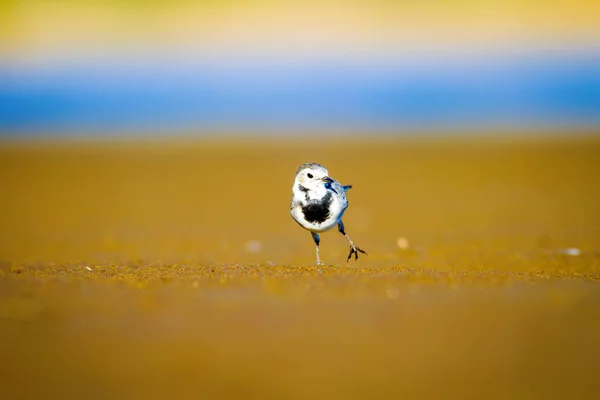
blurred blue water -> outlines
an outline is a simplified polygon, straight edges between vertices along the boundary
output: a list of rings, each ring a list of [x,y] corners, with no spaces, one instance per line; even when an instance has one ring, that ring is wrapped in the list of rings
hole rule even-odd
[[[183,129],[194,129],[198,132],[258,132],[269,129],[295,132],[314,129],[327,130],[390,130],[400,132],[461,128],[470,126],[487,127],[511,126],[517,129],[525,127],[600,127],[600,57],[594,53],[576,56],[527,57],[458,63],[388,64],[345,64],[341,63],[237,65],[224,66],[175,63],[120,63],[66,65],[49,67],[6,64],[0,67],[0,132],[1,136],[54,135],[129,134],[136,131],[177,132]]]

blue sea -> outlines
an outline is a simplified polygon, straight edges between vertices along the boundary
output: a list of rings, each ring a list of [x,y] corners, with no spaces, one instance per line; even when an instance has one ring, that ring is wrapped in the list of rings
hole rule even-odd
[[[240,133],[322,131],[383,131],[406,133],[430,130],[473,128],[600,128],[600,53],[580,55],[561,55],[467,60],[463,62],[387,63],[356,63],[330,62],[227,64],[193,62],[85,62],[47,65],[0,63],[0,134],[4,137],[50,136],[125,135],[135,132],[152,132],[163,135],[175,134],[187,129],[201,135],[217,132]]]

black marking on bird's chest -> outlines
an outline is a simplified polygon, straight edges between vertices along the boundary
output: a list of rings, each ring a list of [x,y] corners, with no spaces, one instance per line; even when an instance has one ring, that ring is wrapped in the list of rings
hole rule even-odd
[[[330,192],[326,192],[328,193],[321,199],[316,201],[311,201],[307,204],[302,207],[302,211],[305,218],[308,222],[315,223],[322,223],[327,220],[330,216],[330,206],[332,202],[332,196]]]
[[[305,194],[305,197],[306,201],[309,201],[309,189],[305,187],[300,184],[299,183],[298,188],[299,190]]]

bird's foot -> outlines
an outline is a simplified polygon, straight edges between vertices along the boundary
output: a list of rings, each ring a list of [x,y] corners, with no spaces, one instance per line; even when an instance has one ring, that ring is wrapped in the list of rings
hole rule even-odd
[[[320,261],[317,261],[316,266],[325,266],[325,264]]]
[[[355,259],[356,260],[358,259],[359,253],[361,253],[367,255],[368,255],[366,251],[363,250],[356,246],[357,245],[352,244],[350,247],[350,252],[347,259],[347,263],[351,258],[354,253]]]

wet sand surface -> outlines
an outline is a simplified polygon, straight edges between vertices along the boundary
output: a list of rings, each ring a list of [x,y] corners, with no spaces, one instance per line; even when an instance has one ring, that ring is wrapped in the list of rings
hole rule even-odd
[[[393,140],[324,142],[314,139],[303,142],[192,141],[129,143],[6,143],[0,146],[0,221],[0,381],[4,398],[333,398],[595,398],[600,390],[600,208],[600,140],[593,138],[532,140]],[[321,235],[321,256],[327,266],[316,267],[312,238],[293,221],[288,212],[295,169],[310,160],[327,165],[331,176],[352,187],[345,223],[349,235],[370,254],[346,264],[347,242],[336,230]]]

